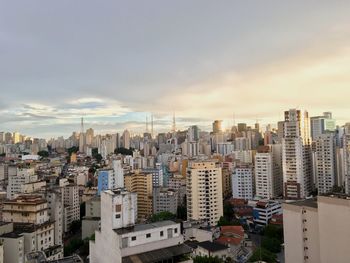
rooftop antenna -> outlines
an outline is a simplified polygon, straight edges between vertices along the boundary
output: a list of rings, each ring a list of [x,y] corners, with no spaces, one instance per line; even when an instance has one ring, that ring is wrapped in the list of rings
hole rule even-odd
[[[150,132],[149,131],[148,126],[148,116],[146,116],[146,133]]]
[[[81,120],[81,134],[85,133],[84,132],[84,118],[82,115]]]

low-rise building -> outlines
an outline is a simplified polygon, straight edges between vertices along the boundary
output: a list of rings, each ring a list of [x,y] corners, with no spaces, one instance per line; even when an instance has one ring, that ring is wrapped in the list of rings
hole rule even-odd
[[[135,225],[137,215],[136,198],[135,194],[125,191],[125,189],[118,189],[113,191],[106,191],[101,193],[101,230],[95,232],[95,240],[90,242],[90,263],[104,263],[139,262],[160,262],[170,260],[175,260],[185,254],[189,254],[190,250],[187,246],[183,245],[183,239],[180,228],[180,224],[170,221],[163,221],[151,224],[147,224]]]
[[[227,246],[222,244],[208,241],[203,241],[205,242],[200,242],[195,245],[197,246],[194,251],[194,256],[207,257],[216,257],[222,260],[225,260],[229,255],[230,254],[229,249]]]
[[[253,219],[256,224],[263,225],[268,225],[273,215],[280,214],[282,213],[282,204],[276,201],[258,201],[253,209]]]

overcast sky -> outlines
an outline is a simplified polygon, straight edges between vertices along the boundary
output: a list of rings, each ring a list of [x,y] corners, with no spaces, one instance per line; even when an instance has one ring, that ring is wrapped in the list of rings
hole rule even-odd
[[[350,1],[234,1],[230,0],[212,1],[199,0],[95,1],[83,0],[35,1],[0,0],[0,130],[17,131],[32,136],[46,137],[68,135],[75,130],[79,131],[81,115],[85,115],[86,128],[92,127],[99,132],[120,131],[127,128],[135,132],[144,131],[146,114],[154,113],[156,131],[170,130],[172,113],[176,111],[178,128],[183,128],[193,123],[207,128],[214,119],[224,119],[227,125],[232,124],[234,113],[237,121],[274,123],[281,119],[283,111],[295,107],[308,109],[311,115],[318,115],[325,111],[332,111],[339,124],[350,120]]]

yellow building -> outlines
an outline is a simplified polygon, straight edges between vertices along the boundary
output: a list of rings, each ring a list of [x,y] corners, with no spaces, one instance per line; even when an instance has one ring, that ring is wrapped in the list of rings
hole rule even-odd
[[[152,215],[153,207],[153,189],[152,174],[143,173],[136,171],[137,172],[124,175],[124,186],[128,191],[137,193],[137,212],[139,220],[144,220]]]

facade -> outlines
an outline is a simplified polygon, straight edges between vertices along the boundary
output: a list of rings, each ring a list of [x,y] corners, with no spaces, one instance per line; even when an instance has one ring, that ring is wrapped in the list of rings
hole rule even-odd
[[[38,180],[38,176],[34,174],[34,170],[35,169],[32,168],[28,169],[17,169],[17,170],[16,174],[8,174],[7,198],[10,199],[17,197],[15,196],[21,193],[23,184],[29,184],[27,183],[35,182]]]
[[[283,205],[284,234],[285,246],[285,263],[296,262],[324,263],[333,262],[345,263],[349,261],[348,245],[350,241],[350,231],[349,226],[350,212],[349,208],[350,204],[350,200],[348,196],[342,196],[331,195],[327,196],[318,196],[317,200],[312,200],[300,201]]]
[[[47,201],[36,195],[30,196],[20,196],[16,199],[5,201],[3,203],[3,221],[6,222],[27,223],[38,224],[42,224],[48,221],[49,219],[47,211],[48,211],[48,205]]]
[[[332,191],[333,186],[337,185],[336,174],[337,176],[336,167],[336,154],[335,139],[333,133],[328,133],[326,134],[322,134],[315,137],[315,165],[316,185],[319,194],[323,194],[328,193]]]
[[[159,163],[157,163],[155,168],[146,168],[142,169],[142,172],[148,174],[152,174],[152,177],[153,187],[165,186],[164,185],[163,170],[161,164]]]
[[[253,219],[256,224],[267,226],[273,215],[280,214],[282,213],[282,204],[276,201],[259,201],[253,209]]]
[[[153,262],[162,262],[162,260],[172,260],[174,257],[191,252],[183,246],[183,238],[180,232],[180,225],[171,221],[165,221],[149,224],[135,225],[137,216],[136,205],[136,194],[128,192],[123,189],[119,189],[113,191],[109,190],[101,193],[101,230],[95,232],[95,240],[90,242],[90,263],[108,263],[135,262],[146,262],[142,259],[152,257]]]
[[[319,136],[327,132],[334,132],[336,128],[336,122],[332,117],[332,113],[330,112],[325,112],[324,111],[323,116],[312,117],[310,118],[310,122],[311,138],[314,140]]]
[[[225,162],[223,163],[222,164],[222,186],[223,198],[225,198],[232,195],[232,163]]]
[[[126,174],[124,177],[124,182],[125,188],[129,191],[137,194],[137,202],[138,220],[142,220],[146,219],[152,215],[153,211],[153,203],[152,205],[153,197],[153,178],[152,174],[147,174],[136,171],[135,173]]]
[[[253,170],[253,166],[250,164],[240,164],[235,167],[234,166],[232,177],[232,194],[233,198],[237,198],[249,200],[252,200],[254,196],[254,189]]]
[[[159,187],[155,187],[154,189],[153,187],[153,213],[155,214],[160,212],[167,211],[173,214],[177,214],[178,201],[179,195],[177,191],[172,189]]]
[[[97,196],[85,202],[85,216],[82,220],[82,239],[88,238],[95,233],[96,230],[99,230],[100,226],[101,216],[101,201],[99,196]]]
[[[20,254],[11,255],[10,257],[14,256],[20,261],[19,257],[22,258],[27,253],[37,251],[42,251],[47,255],[49,259],[58,259],[63,257],[63,246],[55,244],[55,224],[50,219],[48,212],[48,202],[39,195],[24,195],[18,197],[15,199],[4,202],[4,211],[3,209],[4,222],[15,222],[13,232],[8,232],[5,234],[8,240],[4,240],[5,244],[4,247],[5,251],[4,253],[6,261],[8,254],[13,254],[7,250],[7,245],[9,243],[15,246],[22,246],[22,250]],[[21,236],[24,239],[21,241]]]
[[[186,177],[187,195],[187,211],[188,219],[193,220],[207,220],[212,225],[216,225],[218,221],[223,214],[222,182],[222,168],[218,164],[213,161],[194,161],[189,164]]]
[[[255,156],[255,192],[256,196],[265,199],[270,199],[275,198],[282,195],[283,174],[282,173],[282,151],[281,144],[277,144],[264,147],[262,147],[266,150],[258,152]]]
[[[63,221],[63,226],[64,232],[68,232],[72,223],[72,222],[80,220],[80,212],[79,191],[79,187],[75,185],[70,183],[60,188],[61,189],[63,202],[63,212],[64,216]]]
[[[309,196],[312,189],[312,174],[311,151],[309,132],[309,121],[308,114],[305,110],[304,115],[300,110],[292,109],[285,112],[284,133],[284,137],[282,141],[283,153],[283,181],[284,195],[285,199],[301,199]]]

